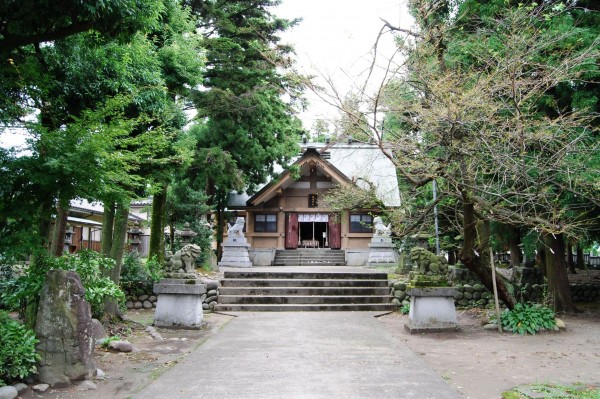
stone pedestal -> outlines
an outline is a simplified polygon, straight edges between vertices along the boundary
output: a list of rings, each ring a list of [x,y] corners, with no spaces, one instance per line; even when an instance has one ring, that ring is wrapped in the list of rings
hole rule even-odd
[[[425,288],[414,288],[407,290],[411,298],[409,317],[409,323],[404,326],[411,333],[435,332],[450,331],[456,331],[458,328],[456,312],[454,303],[455,289],[450,287],[429,287]]]
[[[371,243],[368,245],[370,249],[368,264],[369,266],[384,265],[394,264],[397,263],[396,252],[392,242],[392,238],[387,236],[375,236],[371,239]]]
[[[235,236],[229,236],[222,244],[223,251],[221,260],[218,264],[219,267],[223,266],[232,267],[253,267],[249,257],[248,249],[250,246],[247,242],[246,238],[243,236],[233,235]]]
[[[155,312],[154,323],[157,327],[170,328],[198,329],[201,327],[203,319],[202,296],[207,293],[206,285],[204,284],[194,276],[193,278],[166,278],[154,285],[154,292],[158,295],[157,300],[157,304]],[[186,277],[183,273],[179,277]]]

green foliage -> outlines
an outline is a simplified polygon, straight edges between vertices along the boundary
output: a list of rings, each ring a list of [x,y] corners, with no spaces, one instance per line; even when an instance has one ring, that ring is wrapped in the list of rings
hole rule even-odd
[[[409,314],[410,310],[410,304],[404,304],[406,305],[402,305],[399,309],[400,313],[405,314]]]
[[[39,359],[35,346],[38,342],[33,332],[18,322],[10,318],[8,314],[4,312],[0,312],[0,387],[13,381],[17,378],[23,379],[32,373],[36,372],[36,364]]]
[[[556,384],[547,383],[543,384],[532,384],[528,386],[531,391],[541,394],[547,393],[555,398],[558,390],[564,392],[565,398],[578,399],[600,399],[600,389],[597,387],[584,385],[579,383],[568,386]],[[524,395],[514,388],[513,390],[502,392],[502,399],[528,399],[529,396]]]
[[[112,259],[104,257],[93,251],[84,250],[76,254],[55,258],[47,254],[39,255],[23,276],[6,282],[1,285],[2,291],[0,295],[0,301],[10,310],[16,310],[23,311],[26,302],[38,297],[43,285],[47,271],[53,269],[71,270],[77,272],[85,289],[85,299],[90,303],[93,317],[98,318],[102,317],[105,299],[112,298],[121,302],[124,298],[124,294],[116,284],[102,274],[102,270],[111,270],[115,264]]]
[[[514,333],[523,334],[534,334],[541,329],[549,330],[555,328],[555,313],[550,309],[537,304],[517,303],[513,309],[504,311],[501,315],[501,321],[504,328]]]
[[[136,294],[138,290],[145,291],[152,287],[154,283],[159,281],[163,274],[162,268],[155,256],[145,261],[139,258],[137,254],[129,253],[125,255],[121,271],[120,285],[123,290],[129,294]]]
[[[101,344],[101,347],[106,349],[107,347],[108,349],[109,344],[112,342],[121,340],[121,337],[119,336],[114,335],[103,340]]]

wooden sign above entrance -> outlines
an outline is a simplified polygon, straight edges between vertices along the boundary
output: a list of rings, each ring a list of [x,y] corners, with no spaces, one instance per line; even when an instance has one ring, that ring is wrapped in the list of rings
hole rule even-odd
[[[328,222],[329,220],[329,215],[327,214],[299,214],[298,217],[298,222]]]

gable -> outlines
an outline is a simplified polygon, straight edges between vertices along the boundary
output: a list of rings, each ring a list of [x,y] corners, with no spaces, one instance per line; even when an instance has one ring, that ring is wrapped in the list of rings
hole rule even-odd
[[[302,177],[311,175],[313,173],[324,178],[329,181],[316,182],[323,188],[329,188],[333,184],[350,184],[352,181],[329,162],[321,158],[319,153],[313,148],[308,148],[300,159],[293,163],[298,169],[298,173],[302,178],[296,179],[289,170],[283,172],[275,179],[264,187],[247,201],[247,205],[256,206],[269,201],[289,188],[307,188],[308,181],[303,181]]]

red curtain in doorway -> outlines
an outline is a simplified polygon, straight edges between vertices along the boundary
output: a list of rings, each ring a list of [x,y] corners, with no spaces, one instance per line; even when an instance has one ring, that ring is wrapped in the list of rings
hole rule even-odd
[[[298,233],[298,213],[286,213],[286,225],[285,248],[288,249],[298,249],[298,242],[299,238]]]
[[[341,216],[338,214],[329,214],[329,247],[332,249],[341,249]]]

